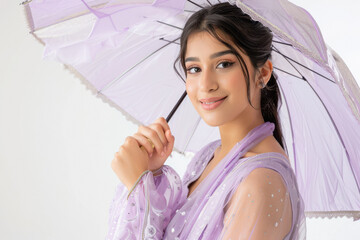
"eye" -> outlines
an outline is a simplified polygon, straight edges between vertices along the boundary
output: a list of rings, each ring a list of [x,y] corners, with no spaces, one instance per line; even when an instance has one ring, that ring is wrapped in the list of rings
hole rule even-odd
[[[196,67],[191,67],[187,68],[187,73],[193,74],[199,72],[200,72],[200,68]]]
[[[227,68],[233,65],[235,63],[233,62],[228,61],[224,61],[220,63],[219,62],[218,67],[220,66],[220,68]]]

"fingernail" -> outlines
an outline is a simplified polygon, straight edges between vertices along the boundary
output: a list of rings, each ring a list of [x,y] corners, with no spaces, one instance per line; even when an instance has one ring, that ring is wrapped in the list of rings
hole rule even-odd
[[[164,156],[165,154],[163,150],[161,153],[161,156]]]
[[[153,154],[151,152],[149,156],[152,157]]]
[[[167,146],[164,147],[164,152],[167,152]]]

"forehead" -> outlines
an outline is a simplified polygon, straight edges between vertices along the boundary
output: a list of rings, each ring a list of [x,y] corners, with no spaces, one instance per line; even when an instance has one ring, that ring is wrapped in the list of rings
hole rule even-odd
[[[209,33],[206,31],[202,31],[200,32],[196,32],[191,34],[188,38],[187,43],[187,47],[185,55],[187,55],[193,53],[201,52],[205,53],[208,52],[209,54],[215,50],[225,50],[229,48]]]
[[[221,42],[215,37],[205,30],[200,32],[195,32],[189,35],[187,42],[187,45],[185,53],[185,57],[196,57],[201,56],[206,57],[210,57],[213,53],[228,50],[230,50],[228,46]],[[233,47],[237,52],[237,53],[246,58],[246,53],[245,53],[233,43],[231,38],[226,34],[219,30],[215,30],[220,39]]]

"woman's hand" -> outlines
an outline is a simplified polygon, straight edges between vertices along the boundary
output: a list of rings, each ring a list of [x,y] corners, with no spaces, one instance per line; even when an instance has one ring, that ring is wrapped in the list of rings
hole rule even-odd
[[[134,137],[129,136],[125,139],[125,143],[120,147],[118,152],[116,152],[114,158],[111,163],[111,167],[115,173],[124,185],[130,190],[133,185],[134,185],[141,174],[148,169],[148,156],[147,152],[140,147],[137,141]]]
[[[147,127],[145,126],[139,126],[138,132],[133,135],[127,137],[124,144],[120,146],[119,151],[115,153],[115,157],[112,161],[111,166],[114,172],[129,190],[135,183],[139,177],[144,171],[149,170],[153,171],[159,169],[164,163],[172,151],[174,144],[174,136],[171,135],[170,129],[165,119],[161,117]],[[156,148],[154,149],[148,139],[149,138]]]
[[[171,133],[169,125],[163,117],[159,117],[154,123],[147,126],[140,125],[138,129],[138,132],[133,135],[134,139],[135,137],[141,146],[142,144],[143,148],[145,148],[149,155],[148,166],[148,170],[154,171],[162,167],[162,166],[171,153],[173,149],[175,137]],[[149,140],[155,145],[153,149],[152,145]]]

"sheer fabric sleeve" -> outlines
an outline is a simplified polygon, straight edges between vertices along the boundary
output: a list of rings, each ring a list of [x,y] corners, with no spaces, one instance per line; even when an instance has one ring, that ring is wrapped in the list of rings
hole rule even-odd
[[[224,227],[221,234],[221,239],[227,240],[232,239],[244,239],[259,240],[264,239],[275,240],[284,239],[291,229],[292,223],[292,210],[290,197],[283,179],[279,173],[271,169],[265,168],[256,168],[248,174],[238,186],[224,210],[225,212],[223,223]]]
[[[109,212],[109,226],[107,238],[112,240],[119,239],[162,239],[164,232],[178,205],[181,201],[182,185],[180,177],[170,166],[164,165],[161,169],[162,173],[156,176],[150,171],[143,175],[131,192],[120,182],[117,187]]]

